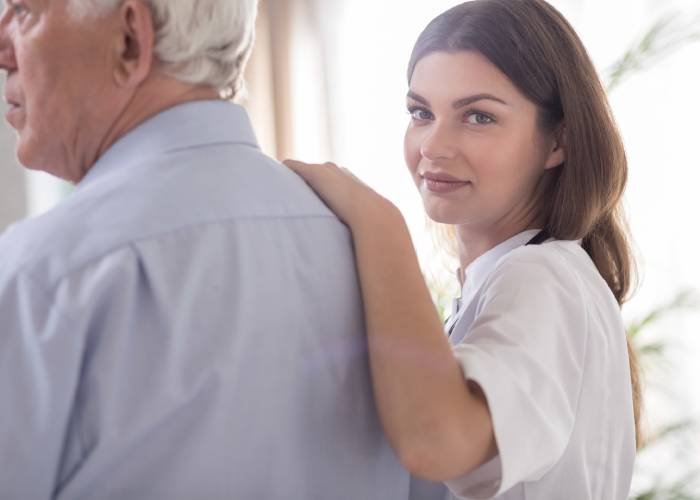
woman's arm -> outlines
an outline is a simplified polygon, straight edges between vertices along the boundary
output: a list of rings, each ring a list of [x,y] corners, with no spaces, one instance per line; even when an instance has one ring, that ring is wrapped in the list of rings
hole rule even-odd
[[[334,212],[350,227],[353,237],[366,318],[370,363],[375,397],[381,421],[390,443],[406,468],[414,474],[433,480],[447,480],[469,472],[497,454],[490,416],[485,399],[478,388],[468,386],[443,332],[442,326],[421,273],[405,221],[396,207],[342,169],[331,164],[311,165],[288,161],[287,165],[305,179]]]

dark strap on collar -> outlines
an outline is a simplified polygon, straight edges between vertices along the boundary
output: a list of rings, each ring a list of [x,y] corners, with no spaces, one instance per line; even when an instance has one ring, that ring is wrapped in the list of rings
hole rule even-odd
[[[529,241],[526,245],[539,245],[552,237],[547,230],[541,230],[538,234]],[[448,332],[448,337],[451,335],[456,325],[457,321],[455,321],[451,326]],[[445,326],[450,319],[449,316],[445,321]]]
[[[542,230],[533,238],[525,245],[538,245],[542,243],[551,238],[551,236],[547,230]]]

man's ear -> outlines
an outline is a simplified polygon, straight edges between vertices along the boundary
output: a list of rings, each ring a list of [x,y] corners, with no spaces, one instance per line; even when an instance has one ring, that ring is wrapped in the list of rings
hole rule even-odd
[[[566,161],[566,128],[565,124],[560,125],[554,133],[554,139],[545,164],[545,169],[552,169],[563,165]]]
[[[151,71],[154,63],[154,50],[155,30],[151,11],[142,0],[126,0],[120,7],[118,13],[117,40],[115,46],[115,52],[116,63],[114,69],[114,78],[117,85],[123,88],[135,88],[145,80]]]

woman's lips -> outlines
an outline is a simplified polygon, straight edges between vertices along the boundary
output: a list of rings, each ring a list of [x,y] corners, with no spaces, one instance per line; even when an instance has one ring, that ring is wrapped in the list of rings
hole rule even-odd
[[[443,194],[453,192],[472,184],[471,182],[458,179],[448,174],[427,172],[421,175],[427,190],[433,193]]]

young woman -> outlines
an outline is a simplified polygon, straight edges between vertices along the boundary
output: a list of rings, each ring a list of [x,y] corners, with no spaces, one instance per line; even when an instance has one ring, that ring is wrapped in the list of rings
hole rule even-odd
[[[479,0],[459,5],[434,19],[419,37],[410,60],[408,102],[411,119],[405,138],[405,158],[431,219],[455,227],[463,279],[460,303],[444,331],[420,272],[403,218],[393,205],[334,164],[320,166],[291,161],[286,163],[310,184],[352,231],[365,308],[373,383],[380,417],[390,442],[404,465],[417,476],[446,482],[455,495],[462,498],[545,499],[627,499],[634,461],[639,400],[634,360],[628,347],[620,310],[630,288],[632,261],[622,224],[620,203],[627,177],[625,153],[598,76],[579,38],[563,17],[543,0]]]

